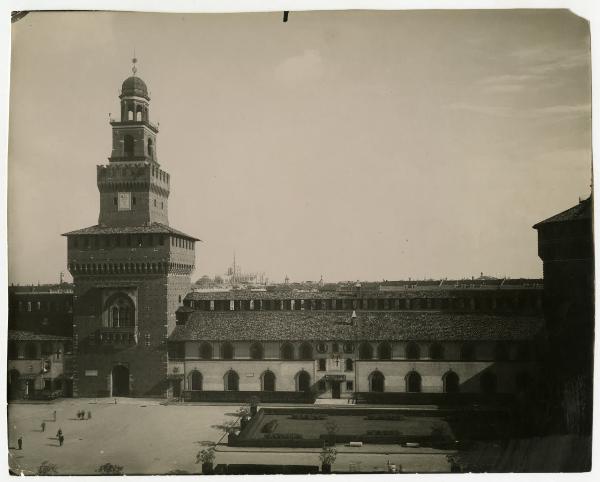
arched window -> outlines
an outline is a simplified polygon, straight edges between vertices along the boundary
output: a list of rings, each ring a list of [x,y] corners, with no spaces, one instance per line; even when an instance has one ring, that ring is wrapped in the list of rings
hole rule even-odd
[[[313,349],[311,344],[307,342],[300,344],[299,353],[301,361],[302,360],[312,360],[313,358]]]
[[[473,361],[476,359],[475,346],[473,343],[466,343],[461,346],[460,354],[461,360],[466,361]]]
[[[190,373],[189,378],[189,385],[191,390],[194,391],[201,391],[202,389],[203,379],[202,375],[199,371],[195,370],[194,370]]]
[[[16,342],[14,341],[9,341],[8,344],[8,359],[10,360],[14,360],[18,358],[18,346]]]
[[[239,391],[239,377],[237,373],[233,370],[229,370],[225,375],[224,380],[224,387],[225,391]]]
[[[212,359],[213,353],[212,345],[211,344],[207,342],[203,342],[200,346],[199,352],[200,358],[207,360],[208,360]]]
[[[454,371],[450,371],[445,373],[443,377],[443,384],[444,392],[449,393],[459,393],[459,377]]]
[[[416,393],[421,392],[422,386],[422,382],[421,375],[414,371],[407,374],[406,379],[406,392]]]
[[[134,153],[134,140],[133,136],[129,135],[125,135],[124,138],[124,155],[127,157],[133,157]]]
[[[153,156],[153,142],[151,138],[148,138],[147,143],[148,156],[152,158]]]
[[[503,342],[499,342],[495,344],[494,353],[494,357],[495,361],[508,361],[509,359],[509,352],[507,343]]]
[[[444,346],[438,343],[434,343],[430,345],[429,350],[429,358],[435,360],[442,360],[444,357]]]
[[[300,371],[297,375],[296,377],[297,381],[297,390],[300,392],[306,392],[310,390],[311,381],[310,376],[306,371]]]
[[[107,305],[107,310],[109,315],[108,324],[109,327],[123,327],[134,326],[135,322],[134,320],[135,310],[134,304],[130,297],[122,293],[120,293],[108,300]]]
[[[293,360],[294,358],[294,348],[292,344],[288,343],[284,343],[281,347],[281,358],[284,360]]]
[[[414,342],[409,342],[406,347],[406,358],[412,360],[418,360],[420,357],[420,349],[419,345]]]
[[[275,391],[275,383],[276,379],[274,373],[269,370],[268,370],[263,373],[261,378],[262,380],[262,391],[273,392]]]
[[[36,344],[32,342],[27,342],[25,346],[25,358],[28,359],[37,359],[38,357],[38,350]]]
[[[481,391],[486,394],[491,394],[496,393],[497,387],[497,379],[496,375],[492,372],[484,372],[481,376],[480,381]]]
[[[353,371],[353,360],[349,358],[345,360],[345,371]]]
[[[374,371],[369,375],[370,391],[373,392],[384,392],[385,386],[385,378],[383,374],[379,371]]]
[[[366,360],[372,359],[373,357],[373,349],[371,344],[366,342],[364,342],[360,344],[359,349],[359,359]]]
[[[132,111],[131,108],[127,111],[127,120],[131,121],[134,120],[134,114],[133,109]]]
[[[391,345],[387,342],[383,342],[379,344],[378,349],[378,355],[379,359],[383,360],[387,360],[391,359],[392,352],[391,347]]]
[[[136,121],[142,121],[142,116],[143,110],[142,106],[138,105],[136,111]]]
[[[228,342],[225,342],[221,347],[221,358],[226,360],[230,360],[234,358],[234,348],[232,344]]]
[[[263,347],[261,343],[255,342],[250,347],[250,358],[254,360],[262,360],[264,357],[264,351]]]

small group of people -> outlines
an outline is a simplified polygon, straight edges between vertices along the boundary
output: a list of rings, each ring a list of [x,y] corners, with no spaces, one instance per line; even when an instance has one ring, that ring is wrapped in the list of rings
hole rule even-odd
[[[81,410],[77,412],[77,418],[81,420],[85,420],[86,418],[86,414],[85,410]],[[88,409],[87,414],[87,418],[88,420],[92,418],[91,410],[90,412]]]

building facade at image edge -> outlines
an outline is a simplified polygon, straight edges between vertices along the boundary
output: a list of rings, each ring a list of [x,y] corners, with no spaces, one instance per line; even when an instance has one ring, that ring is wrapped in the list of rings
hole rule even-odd
[[[175,312],[188,292],[191,283],[190,276],[194,268],[196,238],[170,227],[168,219],[168,201],[170,190],[170,175],[159,165],[157,153],[158,128],[150,121],[148,89],[143,80],[134,74],[123,82],[120,97],[120,120],[110,120],[112,131],[112,151],[107,164],[97,165],[97,185],[100,196],[100,211],[97,225],[63,234],[68,238],[68,267],[74,282],[73,305],[73,396],[164,396],[167,390],[167,340],[175,325]]]

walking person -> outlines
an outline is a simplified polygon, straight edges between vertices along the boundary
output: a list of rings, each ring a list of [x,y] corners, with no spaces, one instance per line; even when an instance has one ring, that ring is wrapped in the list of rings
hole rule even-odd
[[[21,450],[22,450],[22,446],[23,442],[22,437],[19,437],[17,443],[18,441],[18,449]]]
[[[55,423],[57,420],[57,413],[55,409],[53,412],[53,419]]]
[[[64,436],[61,434],[59,437],[59,446],[62,446],[64,441]]]
[[[57,440],[58,438],[59,440],[62,435],[62,430],[60,427],[56,435]]]
[[[46,424],[44,420],[41,424],[41,431],[44,432],[45,432],[45,430]]]
[[[87,418],[89,421],[92,417],[91,411],[88,410],[87,414]]]

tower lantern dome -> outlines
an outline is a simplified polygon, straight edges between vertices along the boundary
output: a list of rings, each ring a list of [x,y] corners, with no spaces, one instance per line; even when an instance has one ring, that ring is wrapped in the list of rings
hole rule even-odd
[[[121,98],[131,96],[141,97],[149,100],[148,90],[146,84],[141,78],[134,75],[129,77],[123,82],[120,96]]]

